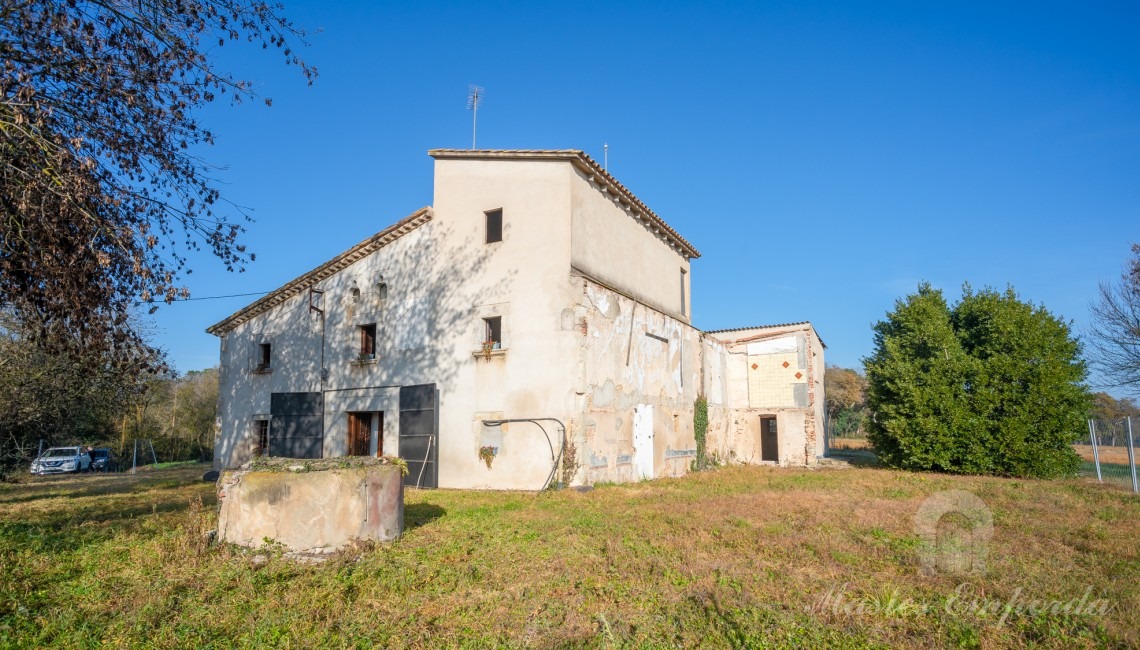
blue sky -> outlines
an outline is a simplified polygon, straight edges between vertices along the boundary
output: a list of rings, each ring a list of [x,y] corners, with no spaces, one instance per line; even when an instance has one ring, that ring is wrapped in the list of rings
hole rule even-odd
[[[206,151],[230,200],[251,208],[255,219],[244,239],[258,259],[244,274],[229,274],[205,254],[194,257],[188,281],[195,298],[272,290],[432,200],[432,147],[470,147],[472,114],[464,108],[467,83],[483,85],[488,93],[479,114],[479,148],[576,148],[601,160],[603,143],[610,143],[609,170],[704,254],[693,265],[693,323],[703,330],[810,319],[828,345],[828,362],[855,367],[872,349],[870,326],[923,279],[957,297],[961,284],[1006,286],[1083,328],[1099,281],[1116,279],[1140,231],[1140,5],[1078,3],[628,3],[476,3],[286,2],[286,14],[315,33],[301,54],[321,72],[312,88],[274,54],[232,44],[214,51],[222,63],[275,103],[216,104],[199,115],[218,137]],[[182,372],[218,363],[218,343],[203,331],[255,297],[164,304],[156,315],[155,338]]]

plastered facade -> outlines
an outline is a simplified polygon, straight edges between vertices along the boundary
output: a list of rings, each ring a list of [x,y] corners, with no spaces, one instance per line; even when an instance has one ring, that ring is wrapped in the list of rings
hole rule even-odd
[[[781,418],[781,465],[804,457],[807,410],[790,405],[756,410],[749,404],[747,345],[702,333],[691,326],[690,260],[699,253],[582,152],[436,151],[434,203],[209,329],[221,338],[221,390],[215,452],[216,467],[234,467],[258,451],[257,420],[268,418],[272,393],[308,393],[322,396],[320,455],[331,457],[349,453],[350,413],[372,414],[368,452],[401,456],[399,397],[401,387],[433,383],[438,391],[438,486],[463,488],[540,489],[552,475],[551,450],[573,449],[571,482],[625,481],[686,473],[694,456],[693,401],[705,393],[718,433],[708,436],[720,458],[746,461],[759,459],[759,441],[750,439],[752,414],[772,411]],[[502,210],[502,241],[486,243],[487,211]],[[375,358],[361,359],[361,326],[376,325]],[[486,319],[499,319],[502,341],[485,350]],[[262,344],[271,345],[270,368],[258,370]],[[492,422],[537,417],[543,422]],[[480,452],[493,449],[490,469]],[[822,369],[822,344],[818,345],[817,368]],[[822,383],[813,397],[822,403]],[[786,389],[782,378],[771,391]]]

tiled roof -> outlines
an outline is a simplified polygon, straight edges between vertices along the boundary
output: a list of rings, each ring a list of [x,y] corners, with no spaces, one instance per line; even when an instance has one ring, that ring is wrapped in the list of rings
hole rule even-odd
[[[277,289],[208,328],[207,333],[218,335],[223,334],[256,316],[276,306],[394,241],[434,218],[431,207],[424,207],[387,228],[363,241],[318,267],[294,279]]]
[[[724,334],[751,330],[787,328],[791,327],[806,326],[814,331],[814,326],[811,325],[810,321],[795,322],[734,328],[715,330],[708,330],[703,332],[706,334]],[[828,348],[826,344],[816,331],[816,336],[820,341],[824,348]]]
[[[690,258],[697,258],[701,255],[691,244],[586,153],[580,150],[483,150],[435,149],[428,152],[432,157],[439,159],[469,159],[534,160],[561,160],[571,162],[588,176],[589,180],[598,186],[602,192],[615,194],[619,201],[626,204],[633,218],[646,220],[649,226],[660,234],[672,245]]]
[[[795,322],[764,325],[760,325],[745,327],[732,328],[716,330],[708,330],[704,332],[710,334],[724,333],[757,329],[767,329],[787,327],[803,325],[810,325],[810,321],[802,321],[800,322]]]

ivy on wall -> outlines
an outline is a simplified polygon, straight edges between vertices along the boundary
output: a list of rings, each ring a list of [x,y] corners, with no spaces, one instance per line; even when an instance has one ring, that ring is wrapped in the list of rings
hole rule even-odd
[[[695,400],[694,407],[694,435],[696,443],[696,458],[692,464],[692,471],[699,471],[707,468],[709,464],[707,459],[706,446],[706,439],[708,424],[708,407],[707,400],[703,397],[699,397]]]

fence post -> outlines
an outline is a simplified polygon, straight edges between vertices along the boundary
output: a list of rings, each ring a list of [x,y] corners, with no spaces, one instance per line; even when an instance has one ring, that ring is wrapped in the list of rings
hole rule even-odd
[[[1131,475],[1132,485],[1134,493],[1140,493],[1140,484],[1138,484],[1136,462],[1131,421],[1131,416],[1126,417],[1127,427],[1128,456]]]
[[[1098,447],[1096,436],[1096,428],[1094,419],[1089,419],[1088,424],[1090,433],[1090,437],[1098,482],[1103,482],[1099,460]]]

